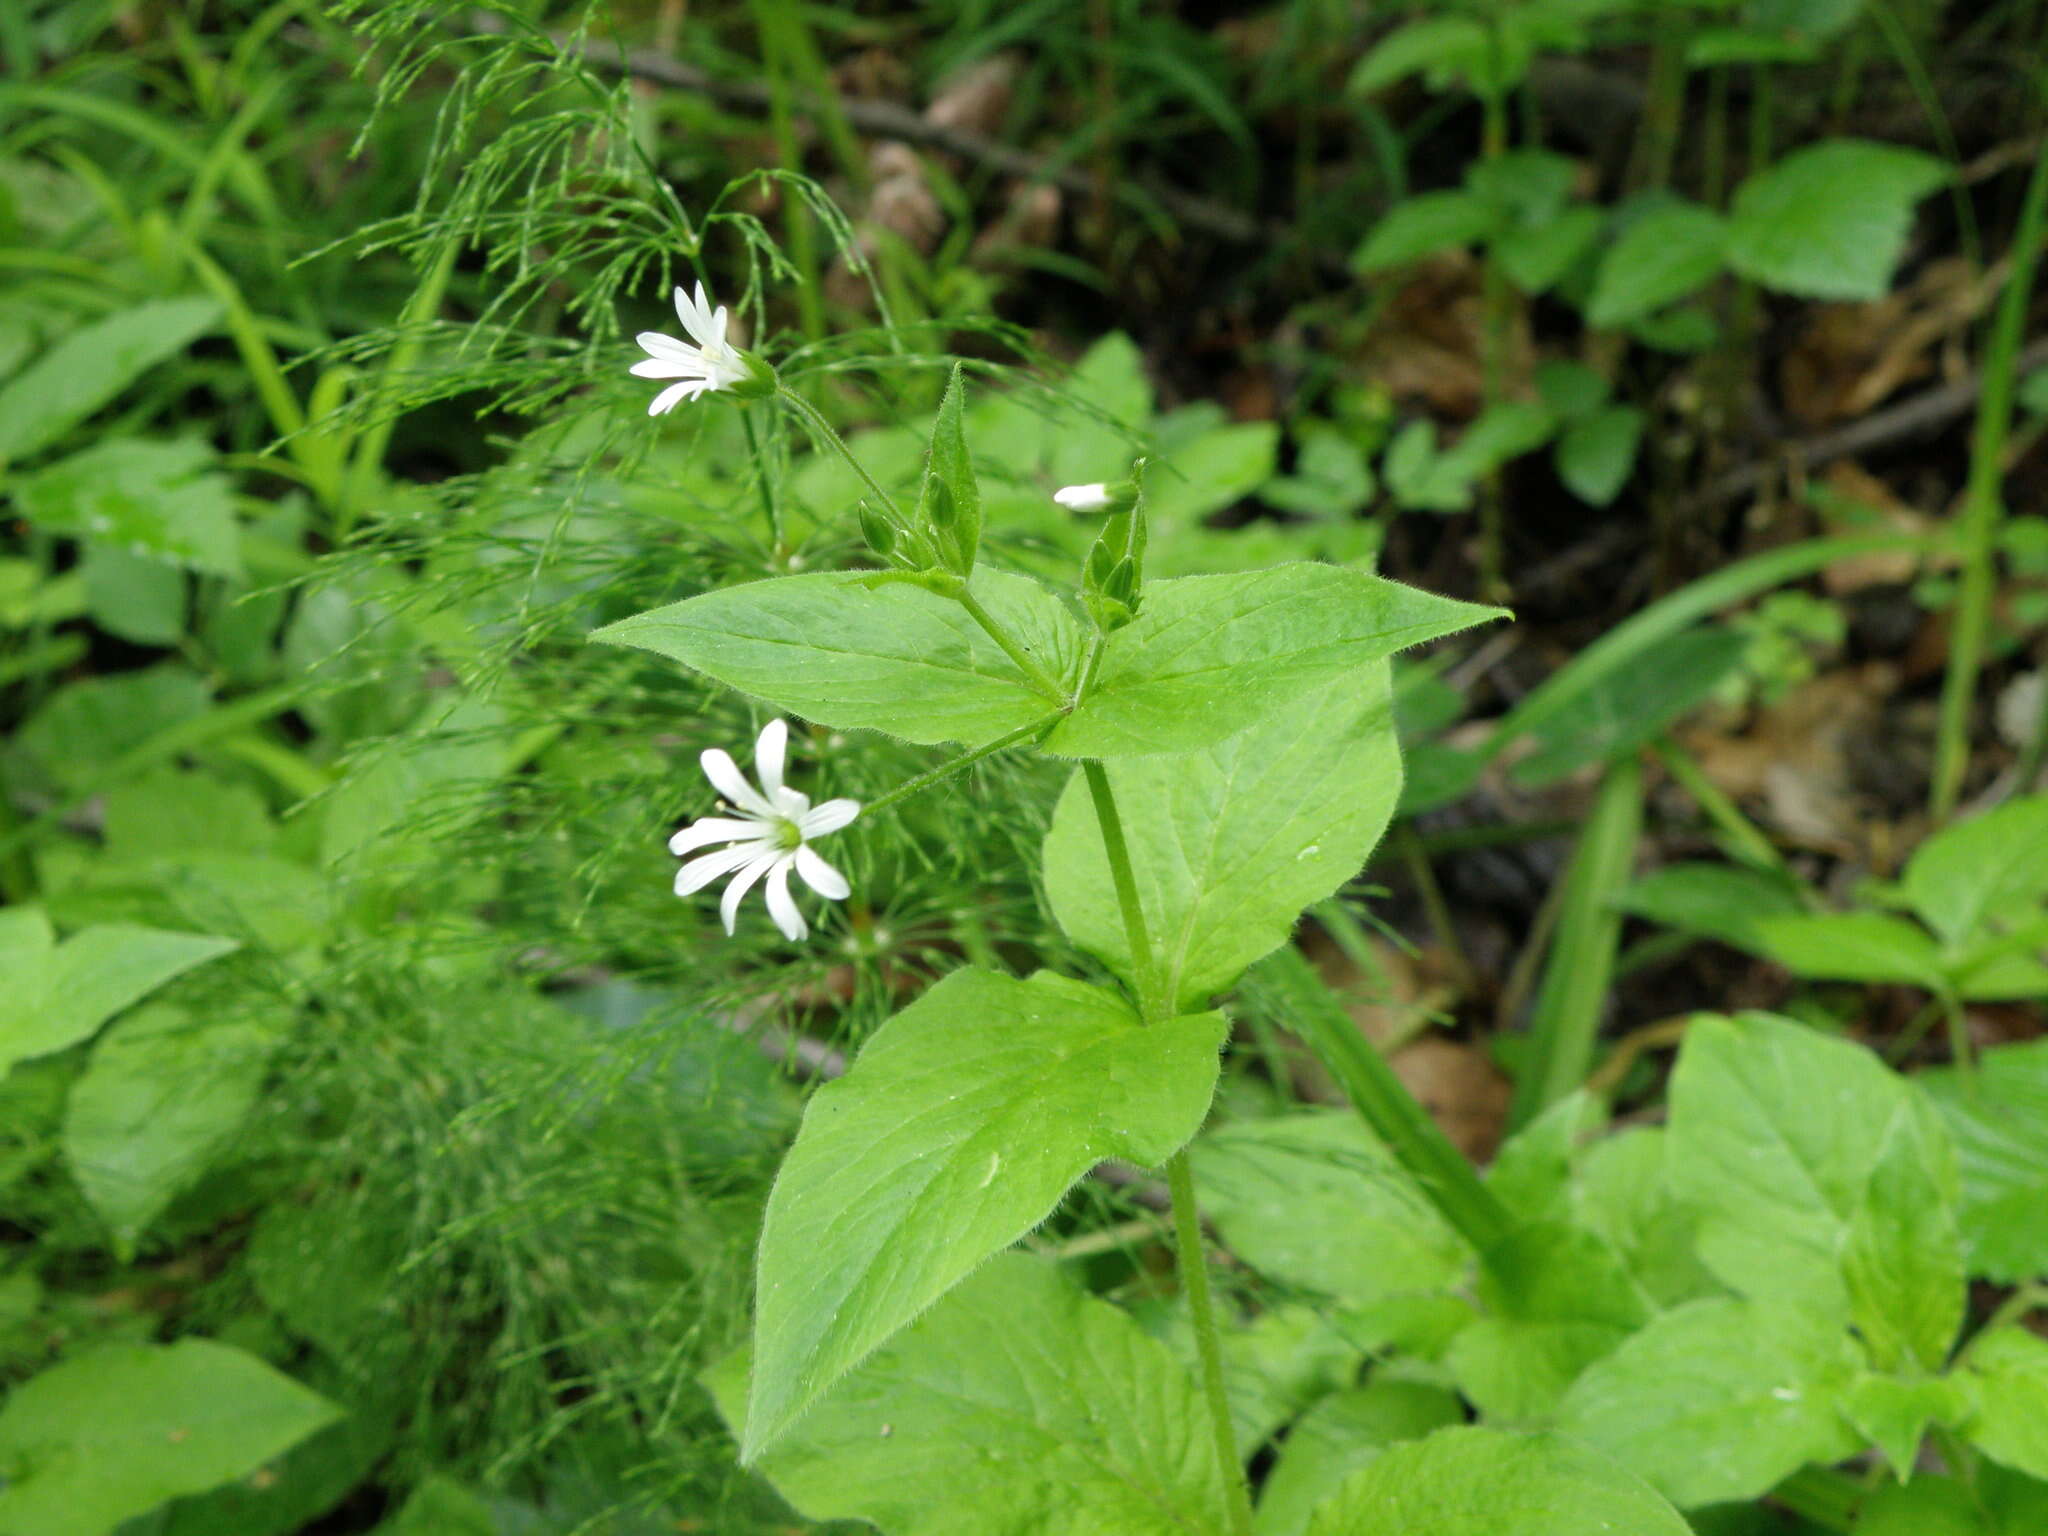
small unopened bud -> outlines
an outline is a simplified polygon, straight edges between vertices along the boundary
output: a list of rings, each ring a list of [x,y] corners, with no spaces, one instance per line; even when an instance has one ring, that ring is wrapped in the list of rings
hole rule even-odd
[[[859,522],[864,539],[875,553],[885,557],[889,555],[897,542],[897,531],[892,523],[865,500],[859,504]]]
[[[1055,502],[1070,512],[1088,514],[1122,510],[1134,504],[1138,493],[1134,482],[1124,481],[1113,483],[1098,482],[1064,487],[1053,494]]]

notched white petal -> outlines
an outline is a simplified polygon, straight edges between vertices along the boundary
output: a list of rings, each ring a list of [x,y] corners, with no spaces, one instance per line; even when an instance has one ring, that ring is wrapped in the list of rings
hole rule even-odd
[[[806,839],[823,836],[841,829],[857,818],[861,804],[853,799],[840,798],[828,801],[805,813],[799,820],[799,830]]]
[[[801,941],[808,936],[808,926],[788,888],[789,862],[785,860],[777,864],[769,875],[765,891],[766,901],[771,917],[787,939],[793,942]],[[802,853],[809,851],[800,849],[798,855],[798,868],[802,868]]]
[[[780,717],[770,720],[757,737],[755,756],[756,773],[768,799],[778,801],[783,784],[787,749],[788,729],[786,722]]]

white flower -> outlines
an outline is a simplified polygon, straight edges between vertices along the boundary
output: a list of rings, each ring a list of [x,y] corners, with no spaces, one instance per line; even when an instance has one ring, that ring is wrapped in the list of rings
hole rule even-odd
[[[730,313],[722,304],[712,312],[704,286],[699,282],[693,298],[678,286],[673,293],[678,315],[694,346],[655,332],[641,332],[635,340],[651,357],[633,365],[630,371],[638,377],[681,380],[660,392],[650,404],[649,415],[665,414],[682,401],[747,382],[753,374],[743,354],[725,340]]]
[[[670,838],[669,851],[678,857],[718,842],[730,845],[685,863],[677,873],[674,886],[677,896],[688,896],[724,875],[732,875],[719,904],[725,932],[733,934],[740,900],[765,874],[767,907],[778,928],[793,942],[807,938],[809,929],[788,888],[792,867],[816,893],[833,900],[845,899],[851,888],[843,875],[811,850],[811,841],[847,826],[858,816],[859,802],[837,798],[813,808],[808,797],[783,785],[788,729],[778,718],[761,730],[754,762],[762,785],[758,791],[723,749],[706,749],[700,759],[705,775],[724,798],[723,808],[736,812],[731,817],[702,817]]]
[[[1112,503],[1107,483],[1096,483],[1067,486],[1055,492],[1053,499],[1058,504],[1069,511],[1077,513],[1091,513],[1106,509]]]

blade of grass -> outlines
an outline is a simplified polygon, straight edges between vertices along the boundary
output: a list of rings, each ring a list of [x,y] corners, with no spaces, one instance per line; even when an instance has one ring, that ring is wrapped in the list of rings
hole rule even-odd
[[[2001,488],[2018,371],[2017,361],[2044,236],[2048,236],[2048,154],[2035,159],[2011,252],[2012,269],[1993,324],[1972,440],[1970,468],[1958,530],[1962,561],[1962,581],[1941,702],[1929,804],[1934,820],[1945,821],[1955,808],[1968,764],[1970,715],[1989,628],[1995,549],[2003,512]]]
[[[1510,1119],[1511,1127],[1521,1127],[1584,1083],[1591,1068],[1598,1025],[1614,967],[1622,918],[1612,899],[1630,879],[1642,815],[1642,775],[1639,761],[1633,754],[1609,766],[1567,874],[1563,909],[1531,1016],[1529,1057],[1520,1073]]]

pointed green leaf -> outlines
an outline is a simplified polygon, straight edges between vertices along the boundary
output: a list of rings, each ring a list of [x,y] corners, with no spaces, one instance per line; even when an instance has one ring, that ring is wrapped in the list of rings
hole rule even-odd
[[[1102,989],[1042,972],[1025,982],[973,968],[952,974],[875,1033],[846,1074],[814,1095],[768,1203],[759,1253],[754,1377],[743,1445],[749,1461],[775,1442],[822,1392],[983,1262],[1040,1223],[1074,1182],[1104,1157],[1159,1165],[1192,1135],[1208,1109],[1227,1025],[1220,1014],[1191,1015],[1146,1028],[1118,997]]]
[[[1848,1422],[1883,1454],[1897,1479],[1910,1480],[1916,1468],[1919,1449],[1930,1424],[1953,1425],[1967,1415],[1968,1391],[1966,1385],[1948,1377],[1906,1377],[1869,1372],[1858,1376],[1842,1397],[1841,1410]]]
[[[1333,893],[1361,869],[1388,823],[1399,796],[1402,770],[1389,707],[1388,665],[1383,660],[1274,711],[1271,718],[1195,755],[1115,759],[1108,767],[1163,988],[1179,1007],[1193,1007],[1225,988],[1250,964],[1286,940],[1304,907]],[[1045,846],[1045,879],[1050,905],[1068,936],[1124,975],[1131,971],[1129,948],[1091,796],[1078,770],[1058,803]]]
[[[962,420],[963,393],[962,368],[956,363],[935,420],[920,505],[927,531],[946,556],[946,568],[964,576],[972,571],[980,539],[982,520],[979,488],[968,451]]]
[[[0,389],[0,465],[20,460],[52,444],[151,369],[182,350],[219,323],[221,307],[211,299],[183,298],[154,301],[115,313],[71,333]]]
[[[1917,202],[1950,179],[1949,166],[1931,156],[1890,145],[1851,138],[1807,145],[1752,176],[1736,191],[1728,234],[1728,261],[1735,271],[1768,288],[1809,298],[1869,301],[1884,296],[1905,246]]]
[[[1957,1222],[1958,1179],[1954,1150],[1936,1109],[1910,1088],[1890,1114],[1860,1205],[1852,1215],[1844,1239],[1842,1262],[1855,1326],[1879,1369],[1937,1371],[1946,1363],[1964,1316],[1967,1292],[1962,1241]]]
[[[1587,322],[1599,329],[1619,327],[1647,317],[1701,289],[1722,269],[1727,239],[1725,221],[1709,209],[1675,199],[1651,208],[1630,222],[1601,259],[1587,307]]]
[[[1959,945],[1984,929],[1989,921],[2015,918],[2048,892],[2048,795],[2013,801],[1941,831],[1921,845],[1908,863],[1901,883],[1907,901],[1949,945]]]
[[[1751,1013],[1734,1018],[1700,1017],[1691,1025],[1671,1083],[1668,1169],[1674,1191],[1698,1219],[1698,1253],[1711,1271],[1739,1293],[1805,1307],[1845,1327],[1850,1305],[1841,1252],[1852,1220],[1864,1203],[1873,1173],[1911,1090],[1868,1051],[1787,1020]]]
[[[1975,1396],[1976,1412],[1968,1427],[1969,1437],[1987,1456],[2034,1477],[2048,1480],[2048,1341],[2021,1327],[2010,1324],[1988,1332],[1972,1343],[1963,1379]]]
[[[1270,717],[1287,704],[1406,647],[1506,615],[1505,611],[1448,599],[1347,568],[1297,562],[1254,572],[1162,580],[1148,585],[1138,620],[1108,638],[1088,696],[1047,738],[1048,751],[1076,757],[1109,757],[1198,751]]]
[[[1620,1467],[1567,1440],[1455,1426],[1390,1449],[1348,1480],[1316,1513],[1309,1527],[1310,1536],[1590,1536],[1594,1531],[1624,1536],[1690,1536],[1686,1522],[1645,1484]]]
[[[1965,1080],[1952,1069],[1931,1070],[1915,1079],[1943,1113],[1958,1151],[1961,1179],[1961,1221],[1971,1273],[2014,1285],[2048,1273],[2048,1182],[2048,1039],[1983,1051],[1974,1077]]]
[[[197,1179],[237,1130],[256,1100],[278,1037],[276,1030],[242,1019],[196,1020],[181,1009],[155,1004],[120,1020],[96,1044],[88,1067],[69,1092],[64,1133],[67,1162],[88,1200],[113,1231],[118,1250],[132,1254],[136,1239],[172,1198]]]
[[[1353,269],[1366,275],[1408,263],[1442,250],[1471,244],[1487,238],[1501,223],[1501,212],[1491,200],[1469,191],[1450,190],[1419,194],[1397,203],[1364,240],[1352,258]]]
[[[898,582],[870,588],[867,574],[847,572],[777,578],[718,590],[612,624],[592,635],[594,641],[649,649],[804,718],[838,728],[874,728],[924,745],[953,741],[977,747],[1049,715],[1059,702],[1040,690],[959,604],[926,589]],[[1086,647],[1080,627],[1049,591],[1028,578],[980,568],[970,590],[1056,676],[1071,686]]]
[[[1071,1287],[1055,1267],[1020,1254],[999,1255],[858,1368],[759,1461],[759,1469],[807,1518],[865,1520],[894,1536],[1221,1536],[1229,1529],[1220,1465],[1199,1397],[1190,1375],[1126,1314]],[[715,1368],[709,1383],[728,1421],[737,1423],[747,1395],[744,1355]]]
[[[0,1074],[17,1061],[62,1050],[88,1037],[108,1019],[182,973],[239,947],[234,940],[119,924],[95,925],[56,945],[42,917],[17,911],[0,915],[0,961],[4,961],[8,985],[0,991]]]
[[[0,1489],[0,1530],[11,1536],[99,1536],[173,1498],[205,1491],[252,1472],[340,1415],[335,1405],[249,1354],[208,1340],[188,1338],[172,1345],[112,1345],[71,1356],[15,1389],[0,1409],[0,1462],[9,1479]]]
[[[1660,1316],[1579,1377],[1559,1407],[1558,1431],[1597,1448],[1642,1477],[1681,1507],[1756,1497],[1808,1462],[1832,1462],[1862,1448],[1836,1412],[1836,1402],[1860,1366],[1852,1341],[1837,1323],[1793,1308],[1718,1297],[1689,1303]]]

